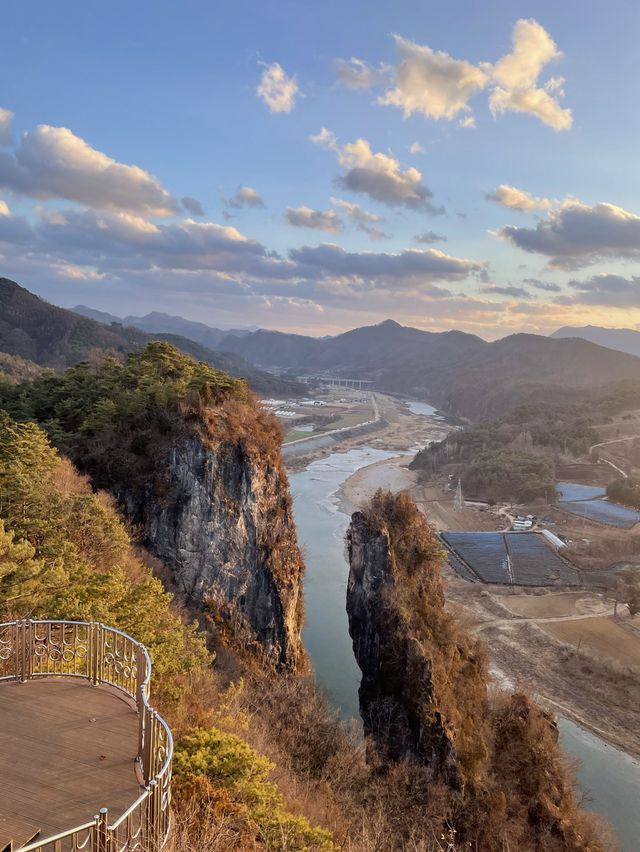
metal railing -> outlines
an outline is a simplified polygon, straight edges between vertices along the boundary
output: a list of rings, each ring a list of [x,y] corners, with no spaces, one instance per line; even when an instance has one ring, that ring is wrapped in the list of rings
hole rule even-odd
[[[85,679],[95,685],[108,684],[135,700],[139,720],[137,756],[144,780],[144,787],[140,795],[123,814],[110,823],[107,808],[102,808],[92,821],[22,847],[20,852],[159,852],[167,842],[170,826],[171,772],[173,741],[169,726],[149,704],[151,664],[146,648],[122,631],[94,622],[50,620],[43,621],[24,620],[0,624],[0,681],[26,681],[46,677],[72,677]]]

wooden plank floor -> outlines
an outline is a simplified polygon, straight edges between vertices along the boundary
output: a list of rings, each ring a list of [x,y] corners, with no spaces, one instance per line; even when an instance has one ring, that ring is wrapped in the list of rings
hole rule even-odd
[[[0,683],[0,815],[39,826],[42,838],[91,820],[102,807],[109,807],[109,822],[120,816],[142,791],[135,774],[134,760],[137,749],[137,714],[130,704],[109,687],[94,687],[86,682],[69,679],[47,679],[18,683]]]

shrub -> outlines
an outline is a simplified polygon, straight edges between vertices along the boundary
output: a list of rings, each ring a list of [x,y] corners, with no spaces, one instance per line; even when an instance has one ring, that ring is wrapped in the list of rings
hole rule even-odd
[[[252,749],[246,742],[234,734],[226,733],[216,728],[197,730],[176,743],[174,770],[178,798],[183,797],[194,787],[194,779],[205,777],[210,783],[212,792],[220,788],[228,792],[233,801],[242,803],[246,809],[246,818],[255,824],[260,841],[269,849],[279,849],[301,852],[312,850],[327,852],[336,849],[328,832],[311,826],[306,818],[294,815],[285,809],[283,799],[276,785],[267,779],[275,765]]]

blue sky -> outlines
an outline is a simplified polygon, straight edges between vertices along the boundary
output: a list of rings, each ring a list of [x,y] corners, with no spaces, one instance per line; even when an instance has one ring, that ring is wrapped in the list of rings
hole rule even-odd
[[[401,322],[435,330],[458,327],[493,338],[518,330],[547,332],[564,323],[640,327],[640,172],[636,163],[640,123],[640,8],[633,2],[456,2],[445,6],[430,2],[236,2],[47,3],[26,1],[3,8],[4,45],[0,64],[0,250],[3,274],[67,307],[80,302],[121,315],[159,309],[219,325],[253,325],[324,334],[392,317]]]

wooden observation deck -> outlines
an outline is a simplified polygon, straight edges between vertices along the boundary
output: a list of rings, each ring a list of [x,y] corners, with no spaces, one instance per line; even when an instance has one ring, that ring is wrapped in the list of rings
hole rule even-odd
[[[52,621],[25,621],[0,624],[0,850],[22,850],[32,852],[160,852],[169,836],[172,739],[168,727],[148,703],[151,664],[145,648],[123,632],[95,623]]]

